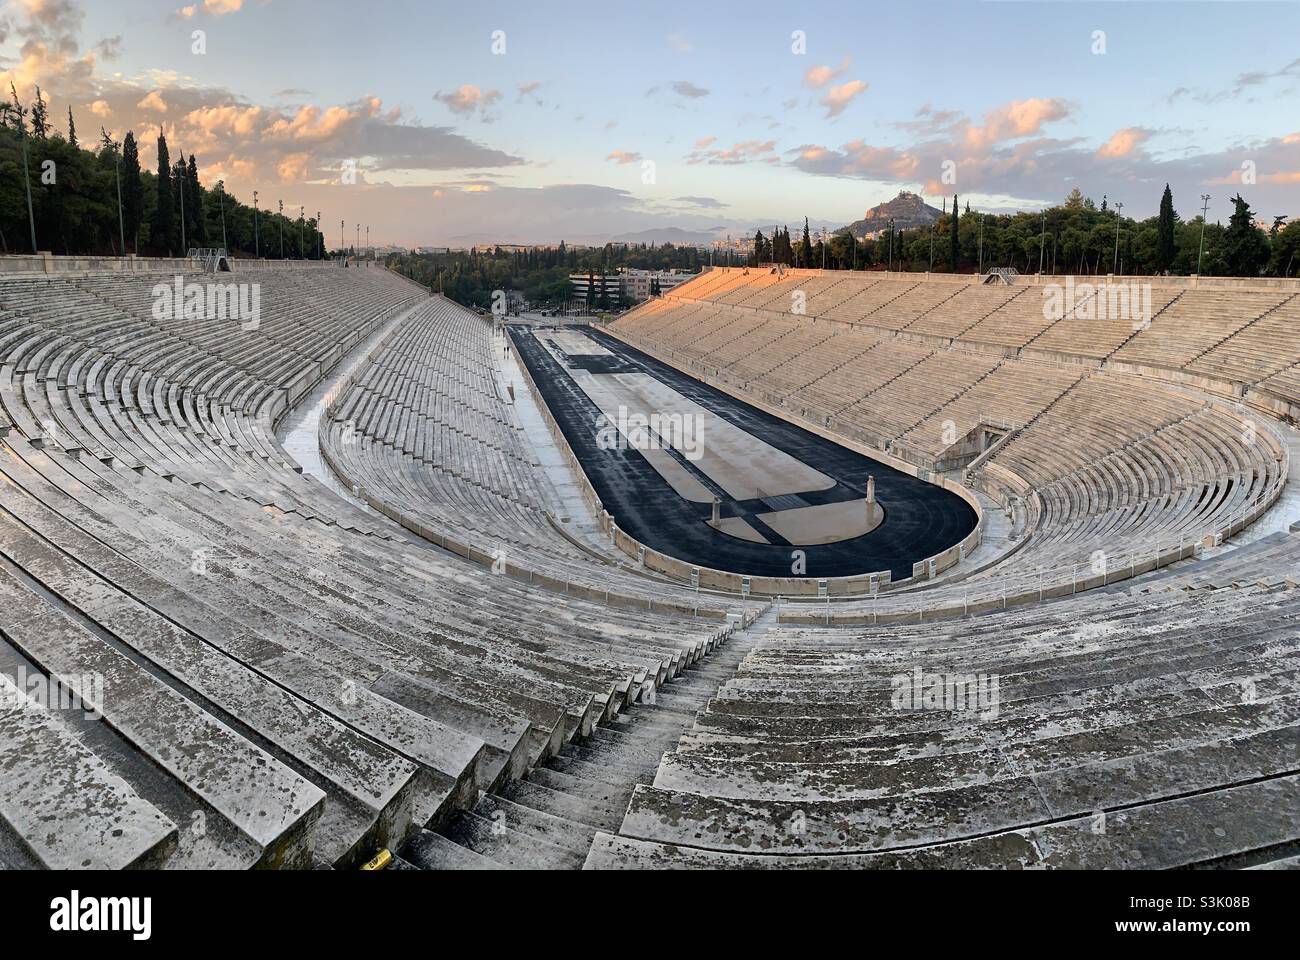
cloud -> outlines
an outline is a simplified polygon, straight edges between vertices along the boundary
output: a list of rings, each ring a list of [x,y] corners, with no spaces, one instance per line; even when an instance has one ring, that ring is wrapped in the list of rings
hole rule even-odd
[[[621,165],[631,164],[640,161],[642,157],[641,153],[619,150],[615,150],[606,156],[606,161],[613,161]]]
[[[710,146],[719,139],[715,136],[706,136],[696,140],[694,146],[697,150],[705,148]]]
[[[1151,137],[1151,131],[1136,127],[1126,127],[1117,131],[1097,152],[1098,157],[1107,158],[1114,158],[1127,157],[1140,148]]]
[[[814,89],[820,89],[846,72],[851,64],[851,58],[846,57],[838,69],[827,65],[818,65],[811,67],[806,71],[803,83],[808,87]]]
[[[673,91],[681,97],[695,99],[705,97],[709,95],[709,91],[693,84],[688,81],[674,81],[670,86]]]
[[[1238,74],[1230,86],[1214,91],[1180,86],[1170,93],[1166,99],[1171,105],[1183,99],[1190,99],[1205,105],[1236,99],[1254,88],[1263,86],[1274,80],[1300,78],[1300,58],[1296,58],[1279,69],[1270,71],[1249,71]]]
[[[834,117],[840,114],[860,95],[868,89],[868,84],[860,80],[853,80],[837,86],[831,87],[820,103],[827,108],[827,118]]]
[[[805,144],[789,152],[792,156],[791,165],[805,172],[819,175],[879,180],[912,180],[916,174],[919,164],[918,158],[904,150],[870,145],[860,138],[846,144],[837,150],[815,144]]]
[[[675,32],[668,35],[667,39],[670,45],[680,53],[689,53],[693,51],[693,45],[686,37],[679,33]]]
[[[107,60],[113,60],[120,57],[122,48],[122,38],[120,34],[100,40],[95,46],[95,50],[100,58]]]
[[[674,198],[671,202],[678,203],[702,209],[722,209],[729,205],[712,197],[694,196],[683,196]]]
[[[542,81],[530,81],[532,82],[521,83],[517,84],[517,92],[520,97],[531,95],[540,89],[542,85]]]
[[[776,145],[774,140],[761,141],[757,140],[747,140],[735,144],[727,150],[713,149],[703,149],[698,146],[686,157],[687,165],[736,165],[754,161],[777,162],[779,158],[775,152]],[[711,143],[717,138],[705,138]]]
[[[196,17],[200,12],[213,17],[220,17],[239,12],[243,6],[243,0],[202,0],[202,2],[189,5],[180,8],[173,13],[173,18],[187,21]]]
[[[137,108],[146,112],[167,113],[169,108],[159,90],[152,90],[136,104]]]
[[[444,94],[440,92],[434,95],[434,99],[446,105],[454,114],[471,114],[477,111],[483,113],[498,102],[502,96],[496,89],[482,90],[473,84],[464,84],[451,93]]]
[[[967,145],[976,150],[984,150],[999,142],[1027,137],[1038,133],[1046,123],[1065,118],[1070,112],[1068,105],[1062,100],[1051,98],[1033,98],[1011,102],[986,114],[982,125],[967,125],[964,134]]]

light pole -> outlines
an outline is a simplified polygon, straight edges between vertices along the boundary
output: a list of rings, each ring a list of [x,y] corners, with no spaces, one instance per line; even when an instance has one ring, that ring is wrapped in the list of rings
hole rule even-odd
[[[1040,235],[1040,260],[1038,273],[1041,277],[1043,270],[1045,250],[1046,221],[1046,214],[1044,210],[1042,217],[1042,225]]]
[[[894,220],[892,217],[889,222],[889,263],[888,272],[892,272],[892,265],[894,238]]]
[[[342,256],[346,256],[345,227],[345,221],[341,220],[340,223],[341,236],[340,249],[340,253]]]
[[[1199,278],[1201,274],[1205,230],[1208,212],[1208,204],[1211,198],[1210,195],[1202,195],[1203,205],[1203,209],[1202,228],[1198,250],[1198,256],[1197,277]]]
[[[319,259],[323,261],[323,231],[322,214],[318,210],[315,222],[316,224],[316,231],[318,235],[318,247]]]
[[[218,180],[217,186],[219,197],[222,225],[223,248],[229,253],[225,215],[224,214],[224,193],[225,191],[224,180]]]
[[[113,142],[115,160],[117,196],[119,209],[119,225],[121,253],[124,258],[127,254],[125,244],[123,202],[122,195],[120,169],[121,155],[119,148],[120,144]]]
[[[366,249],[369,254],[371,249],[369,237],[370,231],[370,227],[368,224],[366,227],[366,232],[367,244]],[[371,253],[371,257],[373,260],[373,256]]]
[[[305,245],[305,206],[300,206],[300,258],[306,260]]]
[[[979,230],[978,239],[978,255],[979,265],[978,269],[981,276],[983,272],[982,267],[983,260],[982,257],[984,226],[984,218],[981,213],[978,217],[978,226]]]
[[[32,249],[33,254],[39,253],[36,235],[33,204],[30,181],[28,146],[27,142],[25,113],[19,105],[17,111],[23,155],[24,183],[26,190],[26,194]]]
[[[255,250],[255,258],[260,260],[260,241],[258,221],[258,191],[253,190],[254,210],[254,228]]]
[[[1122,209],[1124,204],[1118,201],[1115,206],[1116,212],[1116,235],[1112,273],[1118,275],[1118,252],[1120,232],[1122,221]]]
[[[284,207],[283,200],[278,201],[279,225],[280,249],[280,259],[284,261],[284,226],[283,209]]]

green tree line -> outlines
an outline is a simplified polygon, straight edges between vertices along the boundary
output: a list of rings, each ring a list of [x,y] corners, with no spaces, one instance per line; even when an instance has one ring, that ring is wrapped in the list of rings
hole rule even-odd
[[[90,146],[79,140],[74,116],[69,109],[66,132],[54,129],[39,87],[32,105],[23,105],[11,84],[9,101],[0,101],[0,249],[5,253],[31,253],[33,226],[36,249],[66,255],[123,255],[183,256],[189,248],[225,246],[232,256],[298,259],[313,259],[330,255],[315,216],[284,214],[250,206],[227,192],[220,181],[208,188],[201,181],[198,157],[177,151],[175,160],[161,130],[157,138],[157,169],[142,170],[137,137],[129,131],[119,144],[101,129],[99,139]],[[27,215],[29,186],[32,216]]]
[[[757,231],[749,264],[776,262],[791,266],[834,269],[891,269],[907,271],[972,272],[1011,267],[1023,273],[1081,274],[1194,275],[1253,277],[1291,277],[1300,275],[1300,221],[1276,216],[1268,229],[1260,227],[1247,201],[1239,195],[1232,197],[1234,210],[1227,224],[1181,219],[1174,210],[1172,192],[1166,184],[1157,216],[1141,220],[1123,217],[1104,200],[1099,206],[1076,188],[1064,202],[1044,211],[986,215],[967,208],[959,214],[958,200],[931,228],[889,231],[876,238],[854,238],[846,227],[825,239],[811,237],[806,220],[801,241],[792,244],[788,228],[776,230],[770,238]]]
[[[709,260],[708,252],[695,247],[666,244],[608,244],[600,248],[573,248],[562,242],[557,247],[508,250],[497,247],[489,251],[453,251],[389,255],[388,265],[415,281],[462,304],[489,308],[494,290],[515,290],[536,307],[559,307],[573,296],[570,274],[584,274],[596,277],[617,273],[620,267],[649,270],[682,270],[696,274]],[[604,310],[618,305],[594,298],[591,307]]]

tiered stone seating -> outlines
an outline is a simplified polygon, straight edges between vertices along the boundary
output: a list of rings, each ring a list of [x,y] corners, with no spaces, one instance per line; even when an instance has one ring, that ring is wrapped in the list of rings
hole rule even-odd
[[[891,439],[903,436],[921,421],[957,398],[983,379],[999,364],[998,358],[990,355],[966,353],[955,350],[945,350],[932,354],[908,369],[906,375],[892,380],[868,394],[856,404],[836,414],[836,422],[848,424],[867,435],[874,435],[880,439]],[[884,343],[878,350],[902,341]]]
[[[588,868],[1149,868],[1263,864],[1286,854],[1300,838],[1294,811],[1300,799],[1300,650],[1294,628],[1300,605],[1297,589],[1249,586],[1192,593],[1176,588],[1150,594],[1099,593],[948,624],[846,632],[787,628],[770,631],[660,765],[653,784],[637,787],[620,829],[598,835],[587,861]],[[1293,566],[1300,565],[1300,538],[1290,536],[1283,552]],[[970,699],[942,699],[942,686],[972,693]]]
[[[920,314],[903,329],[910,334],[921,334],[949,339],[958,338],[990,313],[1002,306],[1010,299],[1025,292],[1011,287],[963,284],[955,285],[949,290],[945,284],[933,283],[936,292],[930,298],[936,302],[934,306]],[[945,291],[949,296],[943,297]]]
[[[1278,397],[1300,411],[1300,363],[1270,377],[1260,384],[1260,390]]]
[[[934,351],[929,345],[887,338],[877,334],[856,331],[850,334],[843,334],[824,342],[817,351],[824,354],[830,365],[825,375],[793,392],[788,402],[792,409],[807,411],[806,416],[815,420],[835,415],[886,384],[902,376],[932,355]],[[864,343],[872,343],[865,351],[857,349]]]
[[[978,425],[985,424],[1003,429],[1018,429],[1029,423],[1080,379],[1079,371],[1063,367],[1009,360],[1001,363],[984,378],[948,402],[900,438],[902,443],[934,459],[952,444],[952,438],[963,438]]]
[[[1140,317],[1120,311],[1113,311],[1108,307],[1103,311],[1094,294],[1091,298],[1081,294],[1071,310],[1024,346],[1021,356],[1051,359],[1099,362],[1110,356],[1137,334],[1145,321]],[[1187,293],[1181,290],[1155,287],[1151,291],[1151,306],[1152,322]]]
[[[870,322],[870,325],[896,330],[906,325],[910,317],[893,319],[893,314],[888,307],[908,294],[918,291],[922,283],[904,277],[879,280],[871,279],[860,280],[856,277],[852,277],[844,282],[845,289],[836,288],[836,296],[848,293],[847,297],[819,312],[817,316],[844,322]],[[924,293],[919,293],[921,309],[933,305],[932,299]],[[952,293],[945,288],[943,292]]]
[[[700,599],[688,589],[651,581],[632,569],[621,553],[592,544],[580,547],[558,534],[547,513],[521,429],[496,387],[491,348],[491,323],[451,302],[437,297],[415,312],[338,397],[328,412],[321,439],[327,462],[372,506],[415,532],[463,553],[470,552],[528,579],[560,580],[605,599],[643,607],[655,603],[692,611]]]
[[[502,576],[423,544],[330,493],[288,463],[269,429],[288,392],[308,389],[352,344],[409,312],[420,291],[384,272],[318,269],[243,275],[263,283],[260,331],[173,326],[148,314],[149,292],[159,276],[0,282],[6,315],[0,361],[0,656],[44,675],[102,677],[104,690],[83,690],[99,717],[88,728],[69,726],[59,712],[0,716],[0,738],[7,757],[0,815],[32,853],[32,865],[213,867],[351,865],[451,817],[491,789],[620,713],[718,644],[734,628],[668,612],[651,600],[629,610]],[[530,475],[480,436],[503,445],[511,432],[468,386],[489,376],[483,367],[422,370],[405,396],[436,412],[438,389],[460,388],[458,455],[475,490],[514,492],[523,511]],[[40,756],[10,757],[12,750],[41,750]]]
[[[1235,383],[1254,384],[1267,379],[1300,362],[1300,295],[1293,295],[1240,330],[1238,334],[1222,341],[1185,365],[1188,372]]]
[[[1181,297],[1153,319],[1152,323],[1114,354],[1113,360],[1124,363],[1159,366],[1181,369],[1203,353],[1222,343],[1253,322],[1271,313],[1292,298],[1288,295],[1270,292],[1197,290]]]
[[[262,284],[260,326],[153,318],[153,275],[0,278],[0,663],[69,682],[93,714],[40,708],[0,675],[0,824],[10,865],[54,868],[356,866],[384,846],[429,866],[1078,867],[1263,865],[1295,852],[1300,798],[1299,535],[1278,533],[1197,563],[1175,563],[1241,529],[1280,494],[1290,463],[1270,425],[1196,389],[1198,377],[1238,386],[1256,410],[1268,396],[1300,406],[1292,292],[1156,288],[1161,314],[1146,332],[1041,320],[1027,307],[1038,292],[869,274],[715,270],[610,325],[633,344],[843,435],[932,458],[982,422],[1011,432],[969,479],[1013,513],[1013,551],[953,578],[840,602],[785,603],[770,634],[741,633],[757,605],[723,600],[696,618],[692,590],[647,578],[611,552],[564,537],[546,514],[547,491],[496,377],[490,323],[383,271],[301,267],[220,278]],[[361,496],[347,502],[301,471],[275,440],[275,420],[365,339],[384,339],[338,393],[322,428],[322,450]],[[901,708],[893,696],[916,672],[997,679],[995,711]]]
[[[850,275],[836,284],[837,302],[816,319],[784,317],[800,328],[769,339],[757,355],[763,361],[736,377],[720,371],[718,379],[848,440],[890,451],[918,466],[953,462],[946,452],[981,423],[1012,435],[978,462],[970,482],[1012,512],[1018,546],[1010,559],[961,579],[960,587],[928,591],[928,602],[895,594],[839,606],[830,617],[889,619],[944,615],[993,602],[1002,604],[1063,589],[1072,591],[1156,566],[1239,529],[1275,500],[1285,479],[1288,456],[1276,437],[1244,414],[1171,389],[1132,369],[1160,371],[1163,364],[1189,362],[1188,370],[1168,368],[1195,387],[1208,371],[1199,358],[1236,357],[1241,365],[1257,346],[1271,355],[1255,367],[1216,367],[1242,378],[1272,372],[1269,379],[1249,387],[1246,398],[1253,408],[1287,416],[1285,405],[1300,389],[1288,380],[1291,345],[1279,343],[1290,320],[1293,293],[1188,289],[1168,283],[1151,289],[1153,321],[1147,330],[1127,319],[1089,319],[1079,303],[1058,322],[1049,321],[1040,287],[954,285],[950,282]],[[611,329],[654,352],[653,340],[633,313],[626,333],[622,320]],[[935,337],[954,338],[949,349],[936,349]],[[804,275],[809,284],[827,282],[823,275]],[[913,317],[915,304],[937,304]],[[963,449],[977,452],[980,437]],[[678,289],[690,297],[694,283]]]
[[[976,323],[956,333],[964,343],[995,346],[1011,350],[1019,350],[1051,324],[1040,289],[1028,288],[978,286],[963,294],[963,299],[972,297],[959,305],[968,310],[967,317],[972,317],[979,311],[992,307],[976,319]]]

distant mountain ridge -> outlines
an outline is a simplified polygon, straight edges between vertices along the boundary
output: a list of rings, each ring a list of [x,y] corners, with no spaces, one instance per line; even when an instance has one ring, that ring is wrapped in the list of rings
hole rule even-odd
[[[910,230],[932,226],[943,215],[942,211],[927,204],[920,195],[903,190],[894,198],[868,210],[862,219],[849,225],[847,229],[857,238],[872,237],[888,230],[892,218],[895,230]]]

